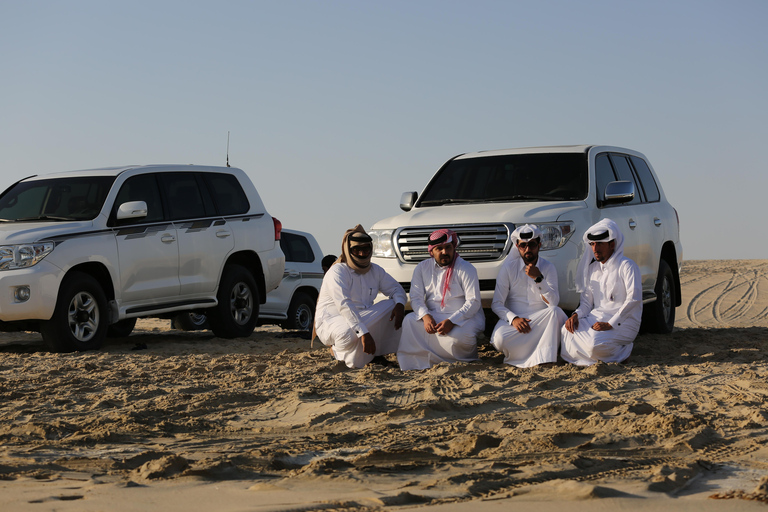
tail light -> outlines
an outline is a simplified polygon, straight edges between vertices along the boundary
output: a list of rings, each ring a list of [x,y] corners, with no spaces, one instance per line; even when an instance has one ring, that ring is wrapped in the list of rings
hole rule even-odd
[[[278,219],[273,217],[272,220],[273,220],[275,237],[274,240],[278,242],[281,238],[282,226],[282,224]]]

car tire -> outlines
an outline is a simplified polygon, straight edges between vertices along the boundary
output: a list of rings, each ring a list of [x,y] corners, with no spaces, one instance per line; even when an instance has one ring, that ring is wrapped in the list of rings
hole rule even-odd
[[[311,331],[313,327],[316,302],[308,294],[301,292],[297,292],[292,299],[287,314],[287,320],[280,325],[285,329],[307,331]]]
[[[132,332],[136,324],[137,318],[131,318],[122,320],[108,326],[106,336],[108,338],[119,338],[128,337]]]
[[[88,274],[77,271],[72,271],[64,279],[60,287],[54,312],[50,320],[43,322],[40,330],[44,341],[51,351],[62,352],[93,350],[100,348],[106,336],[108,324],[107,317],[108,306],[106,298],[101,286],[95,278]]]
[[[675,308],[677,297],[677,292],[673,273],[667,262],[661,258],[659,265],[659,269],[655,287],[656,300],[654,302],[644,305],[642,324],[643,331],[653,333],[671,333],[674,327],[675,317]]]
[[[171,321],[171,325],[173,329],[189,331],[205,330],[209,328],[209,323],[207,315],[203,313],[185,312],[175,316]]]
[[[217,296],[218,305],[208,310],[207,314],[211,329],[217,337],[227,338],[246,337],[252,333],[258,320],[259,308],[259,291],[253,277],[249,271],[240,265],[229,265],[224,268]]]

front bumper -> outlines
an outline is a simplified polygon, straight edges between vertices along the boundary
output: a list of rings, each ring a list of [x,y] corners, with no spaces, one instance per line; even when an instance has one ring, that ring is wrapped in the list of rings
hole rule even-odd
[[[0,271],[0,322],[13,322],[29,320],[49,320],[53,314],[56,304],[59,287],[64,274],[62,270],[44,260],[36,265],[26,269]],[[21,301],[16,298],[16,290],[21,287],[27,287],[29,291],[29,300]]]

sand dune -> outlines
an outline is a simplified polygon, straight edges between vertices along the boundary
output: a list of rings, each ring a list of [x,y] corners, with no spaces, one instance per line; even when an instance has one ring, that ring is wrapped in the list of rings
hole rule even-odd
[[[352,372],[334,363],[321,345],[275,327],[260,327],[249,339],[221,340],[207,332],[187,333],[167,329],[169,321],[142,320],[131,337],[110,342],[98,353],[48,354],[38,334],[18,333],[0,335],[0,510],[146,510],[151,503],[167,510],[366,510],[426,507],[434,511],[482,509],[557,510],[567,501],[568,510],[639,509],[650,507],[745,510],[765,506],[768,496],[759,485],[768,472],[768,415],[765,405],[768,394],[768,261],[687,261],[681,275],[684,300],[672,335],[642,335],[629,362],[581,368],[565,365],[528,369],[509,368],[489,345],[482,346],[480,361],[405,373],[394,367],[371,366]]]

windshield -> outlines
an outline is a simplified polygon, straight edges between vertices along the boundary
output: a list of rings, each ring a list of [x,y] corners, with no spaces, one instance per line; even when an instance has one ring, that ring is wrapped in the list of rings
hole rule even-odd
[[[92,177],[61,178],[20,182],[6,190],[0,198],[0,221],[10,222],[19,221],[54,220],[62,221],[79,220],[92,220],[98,215],[115,178],[111,176],[90,176]]]
[[[456,203],[511,202],[518,201],[555,201],[582,200],[587,197],[588,185],[588,166],[586,153],[543,153],[533,154],[505,155],[452,160],[445,165],[428,185],[416,206],[434,206]]]

